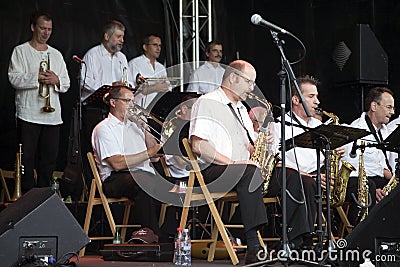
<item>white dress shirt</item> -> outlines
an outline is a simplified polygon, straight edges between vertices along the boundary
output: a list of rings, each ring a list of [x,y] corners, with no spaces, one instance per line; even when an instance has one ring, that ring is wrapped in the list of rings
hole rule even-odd
[[[64,93],[70,88],[70,81],[65,63],[62,54],[57,50],[48,45],[47,51],[39,51],[35,49],[27,42],[14,48],[9,65],[8,74],[9,80],[12,86],[16,89],[15,92],[16,117],[28,122],[50,125],[57,125],[62,123],[61,112],[61,108],[59,98],[59,93]],[[59,89],[56,85],[49,85],[50,106],[54,108],[55,112],[41,112],[41,108],[45,106],[46,99],[39,97],[39,86],[38,77],[40,62],[49,60],[49,68],[58,76],[60,83]],[[42,93],[47,94],[47,89]]]
[[[162,64],[155,60],[155,66],[154,69],[150,61],[144,54],[140,56],[135,58],[129,61],[129,67],[131,72],[135,78],[139,72],[142,76],[146,78],[167,78],[167,73],[165,68]],[[145,95],[139,93],[135,95],[135,103],[145,108],[147,108],[154,98],[156,97],[157,93],[153,93]],[[154,82],[149,82],[149,85],[156,83]],[[135,80],[135,86],[137,85]]]
[[[285,164],[286,166],[296,170],[299,169],[299,171],[307,173],[311,173],[317,170],[317,156],[316,149],[296,147],[285,152]],[[285,140],[282,140],[282,142],[288,139],[292,139],[292,138],[305,132],[305,130],[299,127],[285,125]],[[281,141],[281,122],[273,122],[273,131],[274,137],[275,151],[278,152],[278,145]],[[310,118],[308,123],[295,114],[293,115],[297,118],[301,125],[311,128],[315,128],[323,123],[315,118]],[[297,125],[299,124],[287,114],[285,116],[285,121]],[[324,157],[321,152],[320,164],[322,165],[324,162]]]
[[[195,92],[199,94],[205,94],[213,91],[221,85],[223,76],[225,70],[219,63],[216,68],[211,63],[207,61],[192,73],[187,90],[187,92]]]
[[[147,150],[145,143],[145,135],[143,130],[139,129],[136,124],[130,121],[123,123],[110,113],[107,118],[106,118],[97,125],[93,131],[92,138],[92,144],[100,176],[103,181],[110,175],[113,169],[107,162],[105,159],[115,155],[123,155],[136,154]],[[154,170],[150,165],[150,159],[145,160],[145,161],[130,169],[130,171],[140,170],[155,174]]]
[[[385,157],[382,150],[378,149],[374,147],[366,147],[364,153],[364,166],[366,173],[368,177],[377,176],[384,177],[384,169],[387,168]],[[357,156],[354,158],[350,158],[349,154],[352,148],[352,143],[350,143],[345,146],[346,151],[346,155],[343,160],[347,161],[354,166],[356,170],[351,173],[350,176],[358,176],[360,149],[357,150]],[[365,119],[366,113],[364,112],[361,117],[352,122],[350,125],[352,127],[369,130],[368,126]],[[362,138],[366,143],[377,143],[374,136],[372,134]],[[389,134],[388,130],[386,125],[383,125],[380,131],[381,131],[382,136],[384,140]],[[360,145],[360,140],[357,140],[357,144]],[[377,130],[375,126],[375,130]]]
[[[248,148],[249,140],[246,132],[239,121],[232,112],[228,105],[231,102],[220,87],[214,91],[204,95],[199,98],[192,107],[190,128],[189,131],[189,136],[196,136],[209,142],[214,147],[216,151],[224,155],[234,161],[247,160],[250,156]],[[250,136],[254,137],[254,132],[252,124],[246,108],[240,101],[235,105],[231,104],[235,112],[242,121]]]
[[[83,82],[85,83],[80,100],[84,101],[90,95],[102,86],[105,85],[112,85],[113,82],[121,81],[125,80],[132,84],[133,78],[130,73],[126,56],[122,52],[118,52],[111,56],[102,43],[88,50],[83,59],[86,63],[82,65],[80,82],[82,87]]]

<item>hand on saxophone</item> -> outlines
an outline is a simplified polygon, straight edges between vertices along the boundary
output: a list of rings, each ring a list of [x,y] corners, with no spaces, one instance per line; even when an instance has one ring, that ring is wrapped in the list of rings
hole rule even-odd
[[[381,189],[380,188],[376,188],[376,203],[380,202],[386,195],[386,193]]]
[[[335,149],[335,150],[337,154],[338,154],[340,158],[343,158],[345,155],[345,148],[342,146]]]

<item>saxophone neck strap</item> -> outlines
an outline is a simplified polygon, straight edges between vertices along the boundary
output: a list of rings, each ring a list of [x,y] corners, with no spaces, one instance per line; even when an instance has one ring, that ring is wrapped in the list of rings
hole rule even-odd
[[[375,128],[372,123],[372,122],[367,113],[365,115],[365,120],[370,131],[373,135],[378,144],[379,144],[383,143],[383,138],[381,133],[379,129],[377,132]],[[386,153],[386,149],[383,148],[382,151],[384,155],[387,167],[390,171],[392,174],[392,169],[389,163],[389,161]]]
[[[238,108],[238,113],[236,113],[232,105],[232,103],[229,103],[228,105],[230,109],[233,114],[245,131],[248,139],[251,145],[254,146],[254,143],[247,129],[244,125],[243,121],[240,114],[240,110]]]

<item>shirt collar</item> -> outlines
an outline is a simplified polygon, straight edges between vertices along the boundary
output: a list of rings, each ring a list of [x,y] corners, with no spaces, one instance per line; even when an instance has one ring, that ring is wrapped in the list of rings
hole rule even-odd
[[[110,52],[106,49],[103,43],[101,43],[101,55],[103,56],[107,56],[111,57],[111,56]],[[113,56],[117,58],[119,58],[119,56],[120,52],[118,52],[120,51],[116,52]]]
[[[222,103],[227,105],[231,103],[231,104],[234,108],[238,108],[241,109],[245,108],[245,107],[241,101],[238,101],[237,104],[232,103],[231,100],[230,100],[220,86],[217,90],[217,92],[220,96],[220,97]]]
[[[124,123],[115,117],[113,114],[109,113],[108,115],[108,119],[109,119],[111,125],[114,126],[120,125],[124,126]]]

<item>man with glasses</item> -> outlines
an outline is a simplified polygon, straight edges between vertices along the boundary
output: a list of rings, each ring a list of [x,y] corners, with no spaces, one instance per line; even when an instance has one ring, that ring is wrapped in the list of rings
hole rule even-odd
[[[233,189],[237,192],[247,244],[247,252],[245,258],[246,265],[260,260],[257,256],[261,249],[257,235],[257,230],[268,221],[263,200],[261,188],[263,181],[260,170],[249,158],[254,149],[254,130],[246,108],[241,101],[245,101],[249,93],[253,91],[257,72],[249,62],[238,60],[229,64],[224,74],[221,86],[212,92],[201,96],[192,107],[189,134],[193,151],[200,159],[204,163],[203,176],[210,192],[228,192]]]
[[[147,78],[167,78],[167,73],[165,67],[160,63],[156,60],[160,57],[162,43],[161,42],[161,38],[153,34],[151,34],[144,37],[142,41],[142,48],[143,54],[140,56],[133,59],[129,61],[130,74],[131,72],[135,78],[135,86],[138,86],[136,79],[137,75],[139,74],[146,79]],[[135,103],[136,103],[146,109],[159,92],[167,92],[169,89],[169,83],[165,80],[158,81],[148,81],[143,83],[135,97]]]
[[[207,46],[205,54],[207,59],[207,61],[192,73],[187,90],[189,92],[194,92],[199,94],[203,94],[211,92],[218,88],[222,81],[222,78],[225,70],[220,64],[222,57],[222,43],[218,41],[211,41]]]
[[[389,134],[387,124],[394,113],[394,100],[392,91],[384,87],[373,87],[369,92],[365,99],[365,108],[366,112],[363,112],[360,117],[351,123],[351,127],[366,129],[372,133],[362,139],[368,142],[381,143]],[[371,208],[385,196],[385,193],[381,190],[388,182],[392,175],[393,171],[390,166],[388,160],[388,152],[382,150],[375,147],[366,147],[364,153],[364,166],[371,194]],[[343,158],[355,167],[356,171],[352,172],[348,183],[346,200],[351,201],[351,204],[348,216],[351,223],[355,225],[358,221],[358,208],[352,199],[351,192],[357,197],[359,157],[361,152],[357,149],[357,155],[350,155],[352,148],[352,142],[346,146],[346,157]],[[375,195],[372,193],[376,187]]]
[[[158,224],[157,208],[159,204],[156,200],[151,197],[154,193],[157,181],[154,169],[150,166],[150,159],[158,159],[161,146],[148,131],[144,129],[148,126],[136,117],[130,117],[127,111],[133,104],[133,100],[134,96],[132,91],[122,86],[117,86],[112,88],[106,98],[110,111],[107,117],[97,125],[93,131],[92,138],[92,144],[96,162],[100,176],[103,182],[103,190],[106,196],[115,198],[126,197],[135,201],[136,213],[140,224],[144,227],[152,229],[156,234],[160,235]]]

